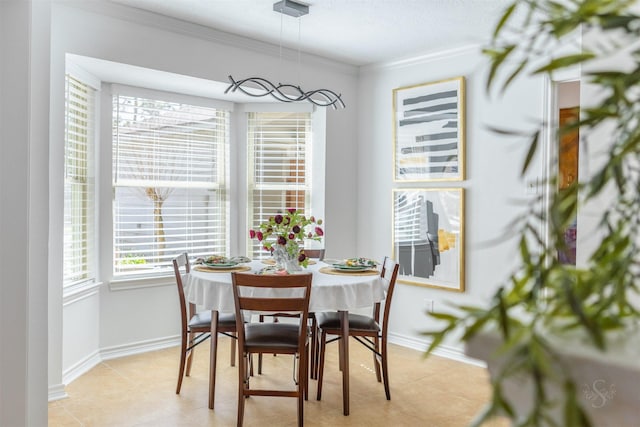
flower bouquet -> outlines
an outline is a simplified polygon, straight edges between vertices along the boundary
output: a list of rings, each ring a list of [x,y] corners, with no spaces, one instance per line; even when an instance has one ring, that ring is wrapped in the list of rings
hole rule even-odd
[[[306,217],[301,211],[291,208],[284,214],[280,214],[270,217],[268,221],[260,224],[258,228],[249,230],[250,238],[259,240],[264,249],[270,251],[273,255],[277,266],[288,271],[299,271],[301,264],[304,268],[309,264],[303,248],[305,239],[320,241],[324,233],[321,227],[323,223],[321,219],[316,220],[314,216]]]

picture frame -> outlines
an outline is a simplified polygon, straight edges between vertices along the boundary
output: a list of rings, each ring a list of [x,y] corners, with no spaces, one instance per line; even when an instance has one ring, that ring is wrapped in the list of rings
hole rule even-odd
[[[393,209],[392,256],[400,265],[398,277],[399,282],[420,286],[436,288],[457,292],[465,291],[464,256],[464,188],[406,188],[393,190],[392,202]]]
[[[461,181],[465,179],[465,81],[463,76],[449,79],[393,89],[394,182],[443,181]]]

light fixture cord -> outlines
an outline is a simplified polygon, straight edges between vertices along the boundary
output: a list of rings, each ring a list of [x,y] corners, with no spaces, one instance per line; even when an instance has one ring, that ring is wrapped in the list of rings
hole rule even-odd
[[[278,77],[282,80],[283,71],[282,60],[282,49],[283,29],[283,18],[284,14],[282,12],[280,15],[281,20],[280,21],[280,25],[279,56],[279,68],[278,73],[280,77]]]
[[[298,86],[301,86],[301,70],[300,72],[301,64],[301,22],[302,18],[300,16],[298,19],[298,55],[297,60],[298,62],[297,67],[297,71],[298,75],[297,76]]]

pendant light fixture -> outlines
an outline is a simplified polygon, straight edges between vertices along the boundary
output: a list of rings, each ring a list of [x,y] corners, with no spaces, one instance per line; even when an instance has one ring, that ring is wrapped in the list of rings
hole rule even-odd
[[[224,93],[239,91],[247,95],[254,97],[262,97],[270,95],[275,99],[282,102],[289,102],[308,101],[315,105],[325,107],[332,106],[335,110],[339,107],[344,108],[345,106],[340,94],[328,89],[318,89],[309,91],[305,91],[298,85],[277,83],[277,85],[264,78],[258,77],[252,77],[239,80],[235,80],[230,74],[229,79],[231,83]],[[282,0],[273,4],[273,10],[279,13],[298,18],[309,13],[309,6],[292,0]]]

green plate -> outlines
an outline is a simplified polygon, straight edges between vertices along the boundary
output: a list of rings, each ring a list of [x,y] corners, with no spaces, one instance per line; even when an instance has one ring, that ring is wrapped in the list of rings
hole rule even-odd
[[[227,263],[203,263],[203,265],[204,265],[211,268],[224,269],[230,269],[236,267],[238,264],[234,262],[231,262]]]
[[[351,266],[344,264],[334,264],[331,266],[335,269],[343,271],[362,271],[367,270],[371,268],[370,266]]]

